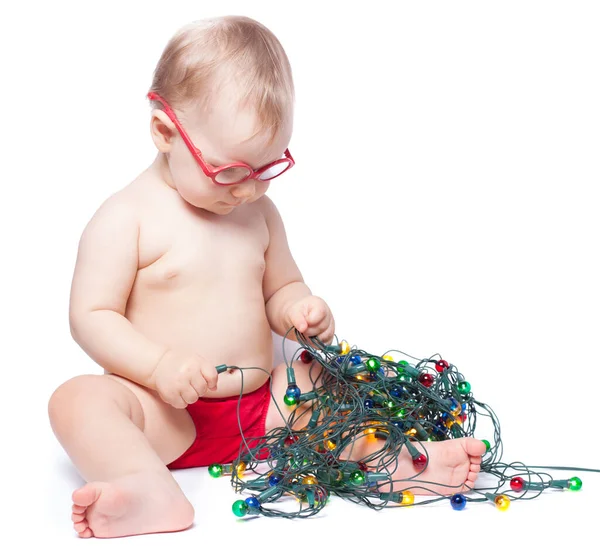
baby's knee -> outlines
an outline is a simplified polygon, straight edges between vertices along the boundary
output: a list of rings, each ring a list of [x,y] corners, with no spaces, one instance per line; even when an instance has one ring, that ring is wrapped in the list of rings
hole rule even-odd
[[[82,375],[69,379],[56,388],[50,397],[48,405],[48,412],[51,417],[55,415],[65,408],[68,404],[72,402],[74,397],[86,387],[94,383],[94,382],[91,378],[98,377],[94,375]]]
[[[123,407],[130,409],[131,405],[130,401],[132,396],[127,388],[109,379],[105,375],[89,374],[74,377],[61,384],[51,395],[48,405],[48,413],[51,421],[60,421],[61,418],[70,417],[74,411],[99,405],[107,401],[115,401]]]

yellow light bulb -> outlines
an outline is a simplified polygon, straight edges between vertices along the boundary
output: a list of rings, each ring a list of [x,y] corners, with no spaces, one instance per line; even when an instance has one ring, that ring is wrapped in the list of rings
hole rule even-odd
[[[506,511],[509,508],[510,504],[510,499],[505,495],[499,495],[494,499],[497,509],[498,509],[502,511]]]
[[[376,429],[374,428],[368,428],[364,430],[364,433],[369,436],[371,436],[375,434],[376,433]]]
[[[305,476],[302,481],[302,484],[310,485],[314,485],[318,484],[317,478],[311,475],[307,475],[309,476]]]
[[[332,450],[336,448],[336,444],[332,441],[327,439],[326,444],[329,450]]]
[[[410,437],[415,437],[417,434],[417,430],[414,428],[412,428],[405,432],[405,436],[406,435]]]
[[[245,462],[241,461],[240,462],[236,468],[237,476],[241,478],[245,472],[247,466]]]
[[[343,340],[340,345],[341,347],[340,355],[345,355],[349,353],[350,351],[350,346],[347,341]]]
[[[386,354],[382,356],[382,358],[383,360],[390,361],[394,362],[395,361],[393,357],[391,355],[387,354]]]
[[[450,427],[454,424],[454,420],[450,418],[448,418],[445,422],[445,426],[448,428],[452,428]]]
[[[402,492],[402,499],[401,503],[405,505],[410,505],[414,504],[414,494],[410,491],[406,490]]]

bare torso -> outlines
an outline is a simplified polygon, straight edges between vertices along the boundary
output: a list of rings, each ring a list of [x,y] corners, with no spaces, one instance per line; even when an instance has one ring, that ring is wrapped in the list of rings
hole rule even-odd
[[[191,206],[174,190],[145,173],[122,191],[129,203],[135,204],[140,217],[139,252],[138,269],[127,304],[125,315],[136,329],[151,340],[176,348],[203,355],[216,365],[223,364],[242,367],[260,367],[270,373],[272,367],[272,332],[266,316],[262,285],[265,264],[264,255],[269,242],[269,233],[261,208],[261,199],[249,205],[243,205],[226,215],[219,215]],[[240,371],[231,371],[220,375],[218,389],[207,393],[205,397],[224,397],[240,393]],[[255,390],[267,380],[267,374],[259,370],[244,370],[244,393]]]

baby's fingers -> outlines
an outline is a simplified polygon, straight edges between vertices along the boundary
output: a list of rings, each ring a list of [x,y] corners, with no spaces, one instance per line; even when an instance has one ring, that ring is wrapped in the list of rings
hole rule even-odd
[[[184,400],[180,394],[174,394],[162,399],[176,409],[184,409],[189,405]]]
[[[203,365],[202,370],[202,374],[205,381],[207,385],[209,390],[216,390],[218,381],[218,374],[215,367],[211,365]]]
[[[321,336],[325,331],[330,321],[328,317],[324,315],[318,323],[313,324],[304,332],[305,336],[318,336],[322,340],[323,340]]]
[[[198,399],[203,393],[198,392],[196,388],[190,383],[189,385],[184,387],[180,390],[180,394],[182,399],[186,404],[186,405],[195,403]]]
[[[194,378],[190,380],[190,384],[197,394],[197,398],[203,396],[206,392],[208,388],[206,381],[202,375],[199,375],[194,377]]]
[[[335,327],[333,323],[331,323],[327,329],[321,334],[319,338],[326,344],[328,345],[332,343],[335,332]]]

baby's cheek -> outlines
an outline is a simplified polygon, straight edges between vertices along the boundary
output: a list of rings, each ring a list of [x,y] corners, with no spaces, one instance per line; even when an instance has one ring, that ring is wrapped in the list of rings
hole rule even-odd
[[[252,202],[258,199],[264,195],[267,191],[269,187],[269,182],[265,183],[262,183],[257,187],[255,195],[252,199]]]

